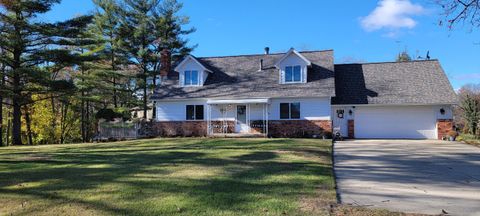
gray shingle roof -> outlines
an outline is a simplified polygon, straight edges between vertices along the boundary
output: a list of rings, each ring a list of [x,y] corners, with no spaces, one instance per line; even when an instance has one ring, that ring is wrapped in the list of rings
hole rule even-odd
[[[290,97],[330,97],[335,95],[333,50],[328,50],[324,51],[317,51],[299,52],[312,63],[312,67],[308,67],[307,83],[303,84],[279,84],[279,70],[273,66],[285,53],[265,55],[251,55],[197,58],[198,61],[214,73],[209,74],[204,86],[198,87],[178,87],[178,78],[174,78],[166,81],[157,89],[150,99],[157,100],[184,99],[199,98],[214,98],[218,99],[235,98]],[[264,70],[259,71],[260,58],[264,60]]]
[[[457,101],[456,95],[449,81],[437,60],[430,60],[428,61],[417,61],[397,63],[392,62],[388,63],[350,64],[335,65],[336,96],[332,100],[332,104],[455,104]]]

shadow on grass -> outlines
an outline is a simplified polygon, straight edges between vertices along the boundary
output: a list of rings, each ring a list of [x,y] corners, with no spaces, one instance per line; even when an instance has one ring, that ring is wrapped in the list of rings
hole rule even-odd
[[[151,214],[186,214],[207,214],[220,210],[236,212],[242,214],[260,211],[258,202],[269,201],[272,208],[277,208],[283,211],[294,211],[296,206],[292,201],[297,201],[300,195],[315,195],[315,188],[320,184],[328,184],[332,190],[332,173],[330,164],[307,159],[289,161],[281,158],[278,152],[268,150],[287,150],[297,154],[312,154],[316,157],[329,157],[329,148],[312,141],[304,141],[284,139],[275,140],[185,139],[169,139],[149,141],[132,141],[115,145],[105,144],[66,147],[62,146],[51,149],[43,149],[39,154],[48,156],[48,158],[24,161],[20,152],[11,159],[1,158],[9,152],[2,151],[0,157],[0,165],[6,167],[0,180],[0,194],[23,196],[27,195],[54,201],[75,203],[112,214],[140,215]],[[220,173],[210,176],[199,178],[179,175],[169,176],[181,169],[188,169],[193,166],[208,169],[221,169]],[[115,194],[118,200],[92,200],[88,197],[95,195],[95,191],[106,184],[118,184],[123,186],[113,191],[98,193]],[[158,207],[162,202],[149,206],[155,199],[169,197],[177,198],[183,196],[175,206],[169,205]],[[53,182],[33,187],[21,187],[23,182]],[[235,156],[218,156],[217,150],[233,152]],[[184,204],[180,201],[188,198],[189,204]],[[118,206],[115,201],[126,203]]]

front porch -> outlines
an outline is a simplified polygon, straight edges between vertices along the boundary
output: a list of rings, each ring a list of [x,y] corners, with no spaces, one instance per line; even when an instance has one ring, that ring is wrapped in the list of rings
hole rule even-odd
[[[218,100],[207,100],[207,135],[211,137],[268,137],[269,106],[270,100],[266,98],[257,99]]]

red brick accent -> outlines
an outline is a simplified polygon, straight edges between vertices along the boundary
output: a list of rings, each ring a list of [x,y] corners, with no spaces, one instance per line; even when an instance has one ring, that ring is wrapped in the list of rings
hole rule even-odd
[[[351,139],[355,138],[354,129],[354,120],[348,120],[348,138]]]
[[[437,137],[440,141],[443,137],[447,137],[449,132],[453,130],[453,120],[451,119],[441,119],[437,120],[437,131],[438,137]]]
[[[213,129],[213,133],[223,133],[223,127],[227,126],[226,127],[226,133],[234,133],[235,131],[235,121],[227,121],[224,123],[221,121],[211,121],[211,126]]]
[[[190,136],[207,136],[207,121],[163,121],[161,122],[154,122],[152,128],[155,136],[165,137]]]
[[[313,137],[314,135],[331,137],[332,129],[331,121],[327,120],[274,120],[269,122],[269,136],[276,137],[286,137],[290,138],[301,137]],[[183,136],[187,137],[194,136],[207,136],[207,127],[208,123],[205,121],[164,121],[162,122],[153,122],[152,125],[153,136],[168,137],[172,137]],[[222,121],[212,121],[212,126],[215,133],[222,133]],[[235,121],[227,121],[227,133],[235,133]],[[263,128],[252,128],[252,133],[262,133]],[[259,122],[255,123],[259,125]]]
[[[276,137],[286,137],[290,138],[299,137],[313,137],[314,135],[331,137],[332,129],[332,125],[330,120],[273,120],[269,122],[269,136]]]

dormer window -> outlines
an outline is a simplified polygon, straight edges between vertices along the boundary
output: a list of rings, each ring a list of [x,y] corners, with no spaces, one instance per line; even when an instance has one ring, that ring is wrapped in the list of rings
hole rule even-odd
[[[184,86],[198,86],[199,84],[199,75],[198,71],[194,70],[188,70],[184,72]]]
[[[307,83],[308,79],[307,75],[308,67],[312,67],[312,63],[300,53],[296,51],[292,48],[279,59],[275,65],[275,67],[279,69],[279,84],[296,84]]]
[[[208,77],[208,74],[213,72],[200,63],[196,58],[188,54],[175,68],[175,72],[179,73],[178,85],[182,87],[203,86]]]
[[[300,65],[295,65],[297,66],[286,66],[285,69],[285,83],[293,83],[300,82],[302,81],[301,76],[302,78],[301,67]]]

